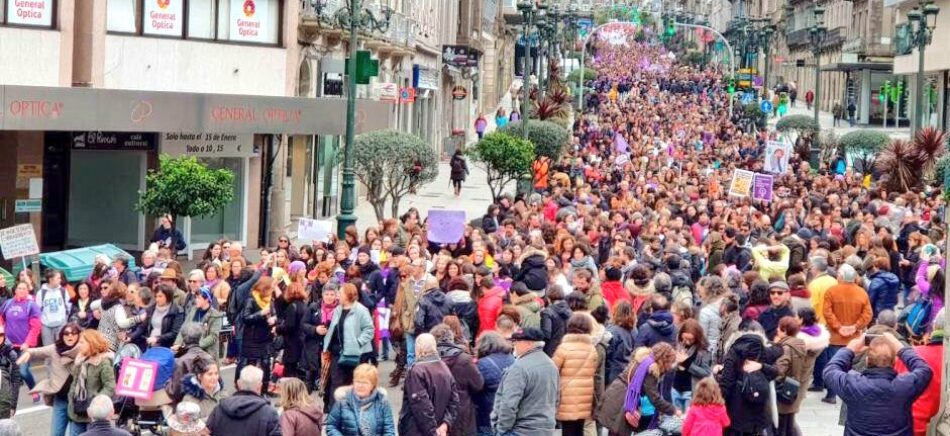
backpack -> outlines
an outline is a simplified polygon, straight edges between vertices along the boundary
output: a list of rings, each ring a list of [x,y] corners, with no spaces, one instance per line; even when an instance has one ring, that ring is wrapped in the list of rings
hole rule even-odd
[[[464,172],[464,161],[461,160],[463,159],[453,159],[451,163],[451,168],[453,172],[462,173]]]
[[[745,402],[752,405],[764,405],[769,399],[769,394],[770,384],[763,373],[759,370],[749,373],[742,371],[740,377],[739,384],[740,394]]]
[[[906,308],[902,314],[900,327],[908,337],[921,337],[927,330],[929,326],[930,315],[932,311],[932,301],[928,298],[921,298]]]

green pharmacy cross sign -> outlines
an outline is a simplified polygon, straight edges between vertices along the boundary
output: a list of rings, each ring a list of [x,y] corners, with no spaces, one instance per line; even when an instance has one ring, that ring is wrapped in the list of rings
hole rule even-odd
[[[359,50],[356,54],[356,73],[354,78],[355,84],[370,84],[370,77],[375,77],[379,75],[379,61],[371,58],[371,55],[369,51]],[[347,58],[345,72],[346,75],[350,75],[349,68],[349,58]]]

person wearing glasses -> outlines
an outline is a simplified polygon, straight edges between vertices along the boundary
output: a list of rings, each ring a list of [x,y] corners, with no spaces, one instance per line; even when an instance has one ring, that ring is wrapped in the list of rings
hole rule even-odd
[[[774,340],[781,319],[786,316],[795,317],[796,315],[791,305],[791,296],[789,287],[787,283],[783,281],[775,281],[769,284],[769,293],[770,307],[760,314],[758,321],[764,329],[769,340]]]
[[[30,392],[41,394],[45,403],[52,407],[51,436],[64,436],[69,422],[67,413],[68,399],[66,393],[70,376],[70,370],[79,351],[77,346],[82,328],[76,323],[68,323],[60,331],[55,343],[32,349],[22,353],[16,361],[17,365],[28,365],[33,362],[48,362],[47,372],[49,376],[37,384]]]

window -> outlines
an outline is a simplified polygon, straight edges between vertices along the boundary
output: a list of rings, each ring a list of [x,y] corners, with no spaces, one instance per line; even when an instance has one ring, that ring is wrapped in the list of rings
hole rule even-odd
[[[0,0],[0,24],[5,24],[17,26],[21,26],[53,28],[54,24],[53,16],[57,5],[56,0]]]
[[[153,36],[275,45],[280,43],[280,22],[283,0],[108,0],[107,15],[107,28],[108,32]]]

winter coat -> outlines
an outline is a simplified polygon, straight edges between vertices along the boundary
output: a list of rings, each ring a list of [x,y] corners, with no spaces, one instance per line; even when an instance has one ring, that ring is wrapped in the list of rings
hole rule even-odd
[[[417,360],[410,366],[404,385],[403,403],[400,412],[398,427],[398,431],[401,436],[426,436],[435,434],[438,427],[444,423],[448,424],[449,429],[453,429],[460,411],[460,401],[453,375],[445,363],[436,356],[430,356],[420,359],[417,355]]]
[[[496,321],[504,304],[504,300],[505,290],[500,287],[496,286],[487,291],[478,301],[477,306],[479,320],[478,327],[478,335],[485,331],[494,330]]]
[[[608,384],[618,377],[629,364],[630,359],[635,349],[634,345],[637,332],[636,326],[629,330],[614,324],[610,324],[605,328],[609,333],[610,339],[606,348],[605,369],[605,380]]]
[[[284,410],[280,417],[281,436],[302,436],[321,435],[323,427],[324,415],[321,404],[314,402],[310,406],[303,408],[296,408],[288,410]]]
[[[894,274],[885,270],[880,270],[870,275],[870,279],[867,290],[869,299],[872,307],[873,316],[875,319],[880,312],[884,310],[893,310],[898,301],[898,296],[901,290],[901,283],[899,278]]]
[[[182,390],[182,385],[186,376],[194,373],[195,362],[201,360],[210,361],[213,357],[198,346],[190,346],[189,348],[181,350],[180,354],[176,354],[173,373],[171,378],[165,386],[165,390],[168,395],[173,401],[178,402],[184,394]]]
[[[555,352],[553,358],[554,364],[558,368],[560,376],[560,399],[556,416],[557,420],[566,421],[589,419],[592,415],[595,386],[594,379],[599,363],[599,359],[591,338],[589,334],[569,334],[564,335],[562,342]]]
[[[361,401],[352,390],[352,386],[345,386],[337,389],[334,393],[336,399],[326,421],[326,430],[327,436],[349,436],[360,435],[361,419],[365,420],[370,433],[375,436],[396,436],[396,427],[392,413],[392,409],[384,389],[377,388],[366,401],[369,405],[364,409],[360,408]]]
[[[721,336],[722,318],[720,314],[720,306],[723,298],[717,298],[703,306],[700,310],[698,316],[698,321],[704,332],[707,340],[708,345],[707,350],[711,353],[715,354],[719,346],[719,341],[723,339]]]
[[[822,353],[829,344],[830,335],[824,327],[816,324],[820,328],[819,332],[816,336],[812,336],[801,330],[797,336],[796,336],[804,342],[807,353],[805,365],[806,372],[803,379],[799,380],[802,386],[811,386],[814,379],[814,372],[816,360]]]
[[[773,425],[767,404],[756,404],[748,402],[742,395],[741,390],[744,373],[743,368],[745,360],[753,360],[762,364],[761,372],[767,380],[772,381],[778,376],[778,372],[772,363],[783,353],[780,349],[766,350],[766,340],[762,335],[755,333],[742,333],[731,344],[727,344],[727,351],[723,363],[723,367],[716,377],[725,400],[730,420],[732,424],[730,429],[735,432],[755,433]]]
[[[628,293],[631,297],[631,304],[632,302],[634,312],[638,314],[639,317],[642,312],[645,304],[655,292],[654,286],[651,279],[646,285],[642,286],[637,285],[633,280],[626,280],[625,287]]]
[[[88,424],[85,432],[81,433],[82,436],[131,436],[131,434],[125,430],[115,427],[110,420],[98,420]]]
[[[451,170],[450,175],[450,179],[453,181],[464,181],[465,177],[467,176],[469,171],[465,159],[457,155],[453,155],[450,162],[450,166]]]
[[[544,352],[549,356],[553,356],[554,352],[560,344],[564,335],[565,335],[567,322],[571,316],[572,312],[564,300],[559,300],[545,308],[541,311],[540,318],[540,327],[545,336]]]
[[[771,306],[759,315],[758,321],[766,332],[766,336],[769,340],[773,340],[776,334],[781,318],[788,316],[795,318],[796,314],[789,303],[777,308],[773,306]]]
[[[627,389],[634,372],[640,363],[630,365],[615,379],[609,385],[604,394],[602,402],[598,406],[595,417],[596,421],[605,427],[611,432],[619,434],[630,434],[635,430],[627,422],[625,418],[625,402]],[[651,371],[647,371],[641,389],[641,396],[647,396],[659,414],[673,415],[676,411],[675,406],[664,398],[659,389],[661,374],[657,375]]]
[[[358,303],[354,303],[349,310],[348,314],[344,320],[343,333],[343,343],[342,356],[360,356],[365,353],[371,352],[373,348],[374,326],[371,315],[367,308]],[[332,340],[342,316],[342,305],[338,305],[334,310],[328,332],[324,340],[324,351],[329,351]]]
[[[555,382],[559,377],[558,369],[540,347],[536,347],[519,356],[506,372],[497,391],[491,417],[494,434],[503,434],[512,433],[521,436],[548,436],[554,433],[556,424],[555,415],[559,398],[559,384]]]
[[[471,298],[471,294],[467,291],[460,291],[452,291],[447,294],[447,298],[449,301],[449,313],[457,316],[461,322],[466,339],[469,344],[473,343],[479,328],[478,304]]]
[[[267,399],[255,393],[247,391],[236,391],[234,395],[221,401],[208,418],[206,424],[213,436],[256,435],[261,436],[281,436],[281,431],[280,421],[276,410],[272,407]]]
[[[676,366],[676,371],[685,371],[690,377],[690,391],[694,390],[699,381],[708,376],[711,375],[713,363],[712,354],[705,349],[700,349],[697,347],[693,346],[685,351],[691,360],[689,367]]]
[[[860,373],[850,371],[855,354],[849,349],[841,348],[827,364],[823,373],[825,385],[839,395],[848,406],[844,436],[911,435],[913,431],[912,407],[914,402],[926,389],[933,375],[933,371],[924,359],[920,358],[912,348],[906,346],[897,353],[900,359],[910,371],[899,376],[893,368],[869,368]]]
[[[505,353],[496,353],[478,358],[477,365],[478,371],[482,376],[484,383],[482,390],[474,395],[472,399],[476,409],[476,426],[479,432],[491,432],[491,421],[490,417],[494,402],[497,390],[507,369],[514,363],[515,359],[513,355]]]
[[[783,354],[776,362],[775,366],[778,372],[778,378],[776,382],[789,378],[799,382],[800,386],[805,386],[805,389],[799,389],[798,395],[792,404],[785,404],[778,401],[778,414],[795,414],[799,412],[802,401],[804,400],[807,392],[807,386],[804,382],[808,375],[808,352],[804,341],[797,337],[786,336],[775,344],[783,348]]]
[[[69,379],[71,370],[79,351],[77,346],[60,355],[56,349],[56,344],[51,345],[29,349],[30,358],[30,362],[48,362],[47,371],[47,376],[44,380],[39,380],[30,392],[42,394],[44,401],[47,405],[51,406],[55,397],[64,386]]]
[[[482,376],[478,370],[472,356],[457,345],[444,343],[439,343],[438,348],[441,359],[449,369],[455,381],[455,387],[459,400],[458,414],[454,424],[449,429],[449,435],[474,435],[476,431],[476,413],[472,397],[483,389],[484,383]]]
[[[309,305],[301,326],[304,337],[304,349],[302,365],[302,369],[309,371],[314,375],[319,368],[321,356],[323,348],[324,335],[320,335],[316,332],[316,328],[321,325],[329,327],[329,323],[324,323],[322,317],[321,302],[314,302]]]
[[[498,230],[499,224],[498,220],[494,216],[486,214],[482,217],[481,226],[485,233],[489,235],[496,232]]]
[[[651,347],[657,343],[664,342],[671,344],[675,344],[675,329],[672,314],[668,311],[659,311],[651,314],[645,323],[640,325],[638,333],[636,337],[635,348],[644,347]]]
[[[738,327],[742,320],[737,311],[726,315],[721,319],[718,345],[714,357],[715,362],[721,362],[725,357],[727,348],[726,346],[729,339],[738,331]]]
[[[722,405],[717,405],[708,404],[704,405],[691,405],[683,423],[682,432],[682,436],[721,436],[724,429],[728,427],[730,423],[726,408]]]
[[[163,245],[167,241],[172,241],[171,245],[173,245],[173,252],[185,250],[186,246],[184,239],[180,230],[176,228],[166,228],[163,226],[158,226],[154,232],[151,242],[156,242]]]
[[[271,301],[271,312],[266,316],[261,314],[262,309],[253,297],[249,297],[248,301],[244,302],[244,309],[241,317],[243,329],[243,334],[241,356],[250,359],[261,359],[271,357],[272,352],[271,345],[273,341],[273,337],[271,333],[271,328],[266,319],[272,315],[275,309],[274,305],[276,301]]]
[[[296,364],[301,361],[303,353],[304,343],[303,320],[307,313],[307,308],[305,303],[301,300],[297,300],[289,304],[285,304],[278,316],[278,320],[276,324],[276,333],[283,338],[283,348],[282,363],[287,364]]]
[[[259,280],[263,273],[263,269],[258,269],[253,274],[250,279],[237,285],[232,285],[232,291],[228,294],[227,311],[227,317],[235,327],[235,334],[236,338],[242,338],[244,333],[244,325],[243,314],[248,302],[252,297],[251,292],[253,287]]]
[[[219,379],[219,388],[212,394],[207,393],[202,387],[194,374],[188,374],[182,383],[183,402],[191,402],[197,404],[200,409],[200,417],[205,420],[210,416],[212,412],[226,395],[223,389],[223,385]]]
[[[924,392],[913,402],[912,411],[914,436],[922,436],[926,434],[929,422],[939,412],[940,404],[942,376],[943,342],[942,338],[935,334],[929,344],[914,347],[915,352],[929,365],[934,374]],[[895,368],[898,374],[909,373],[902,360],[897,360]]]
[[[183,324],[185,319],[185,314],[179,305],[173,302],[169,304],[168,311],[162,320],[161,333],[158,340],[154,346],[169,348],[173,346]],[[129,335],[130,341],[134,342],[138,339],[146,340],[149,336],[152,328],[150,321],[155,311],[155,305],[154,303],[146,309],[146,321],[138,324],[133,332]]]
[[[627,292],[621,282],[617,281],[604,281],[601,288],[602,293],[608,305],[608,308],[612,308],[621,301],[627,301],[633,303],[631,296]]]
[[[833,345],[846,346],[849,341],[860,335],[864,328],[869,325],[873,315],[868,295],[860,286],[850,283],[841,283],[828,289],[823,299],[823,310],[825,321],[831,335],[830,343]],[[842,336],[838,330],[845,325],[856,325],[856,332],[850,336]]]
[[[3,341],[0,344],[0,384],[0,413],[6,414],[4,416],[11,416],[10,412],[15,412],[17,408],[21,382],[21,377],[18,365],[15,363],[18,357],[17,353],[9,342]]]
[[[510,297],[512,303],[518,310],[521,316],[520,328],[540,328],[541,320],[540,314],[541,308],[536,296],[531,292],[521,297],[511,292]]]
[[[219,352],[220,348],[219,343],[220,334],[224,321],[225,314],[212,307],[210,308],[200,321],[195,321],[198,310],[196,306],[192,306],[188,311],[184,319],[184,323],[194,322],[198,322],[203,326],[204,333],[199,341],[198,345],[217,361],[220,357]],[[182,345],[182,338],[180,332],[175,340],[175,345]]]
[[[413,319],[414,331],[416,335],[429,332],[434,327],[442,322],[444,315],[449,314],[449,303],[444,292],[438,288],[433,288],[423,291],[419,299]]]
[[[520,266],[512,274],[513,280],[524,282],[528,289],[537,292],[541,292],[547,288],[548,282],[548,275],[546,265],[547,253],[534,247],[528,247],[520,257],[517,263]]]
[[[80,388],[80,384],[83,383],[87,394],[87,398],[91,400],[95,396],[101,394],[112,398],[115,394],[115,372],[113,366],[113,353],[108,351],[90,357],[79,355],[75,359],[71,370],[72,382],[69,389],[68,398],[68,417],[71,422],[90,423],[89,416],[78,416],[74,411],[74,400]]]

